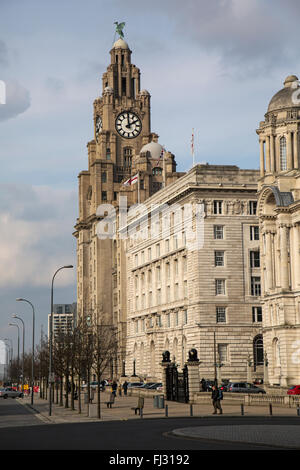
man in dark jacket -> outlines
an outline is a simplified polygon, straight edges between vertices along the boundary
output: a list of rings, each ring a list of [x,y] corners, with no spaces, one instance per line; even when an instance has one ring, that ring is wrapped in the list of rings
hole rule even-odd
[[[213,414],[217,414],[217,410],[219,410],[219,414],[221,414],[223,413],[220,400],[221,400],[221,394],[219,388],[214,385],[212,388],[212,394],[211,396],[213,404],[214,410]]]

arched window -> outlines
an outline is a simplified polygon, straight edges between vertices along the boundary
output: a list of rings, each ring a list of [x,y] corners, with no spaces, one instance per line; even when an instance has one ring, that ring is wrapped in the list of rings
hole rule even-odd
[[[262,335],[258,335],[254,338],[253,343],[253,350],[254,366],[254,370],[255,370],[257,366],[263,365],[264,361],[263,346],[263,339]]]
[[[128,147],[125,147],[123,151],[123,155],[124,167],[127,168],[131,168],[132,164],[132,148]]]
[[[286,139],[285,137],[281,137],[280,140],[280,169],[282,170],[286,170],[287,168],[287,160],[286,143]]]
[[[155,175],[162,175],[162,168],[160,167],[155,167],[154,169],[153,167],[152,174]]]

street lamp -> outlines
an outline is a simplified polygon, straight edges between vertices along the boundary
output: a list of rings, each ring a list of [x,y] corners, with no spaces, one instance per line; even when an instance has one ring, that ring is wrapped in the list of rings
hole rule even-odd
[[[11,377],[11,366],[13,354],[13,343],[11,339],[7,338],[5,338],[4,341],[9,341],[11,345],[8,345],[8,356],[10,367],[10,379]]]
[[[49,416],[51,416],[52,412],[52,384],[54,380],[53,381],[52,372],[52,364],[53,332],[53,292],[54,280],[58,272],[62,270],[62,269],[66,269],[73,268],[73,265],[67,265],[59,268],[54,274],[52,278],[51,289],[51,302],[50,323],[50,331],[49,352],[49,382],[50,386],[49,393]]]
[[[35,312],[33,304],[28,300],[23,298],[17,298],[16,301],[22,301],[26,302],[30,305],[31,305],[33,313],[33,323],[32,342],[32,386],[31,401],[31,405],[33,405],[34,393],[34,343],[35,325]]]
[[[23,333],[22,350],[22,393],[24,393],[24,356],[25,338],[25,327],[23,319],[19,317],[15,314],[13,314],[12,317],[18,319],[22,322],[23,329]]]
[[[20,340],[20,336],[19,325],[16,323],[9,323],[9,326],[13,326],[17,327],[18,331],[18,344],[17,361],[17,366],[18,374],[17,381],[18,387],[19,385],[19,352]]]

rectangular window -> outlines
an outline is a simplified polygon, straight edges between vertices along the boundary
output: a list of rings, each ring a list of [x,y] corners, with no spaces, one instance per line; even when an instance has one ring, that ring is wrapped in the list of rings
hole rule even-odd
[[[160,267],[157,267],[156,270],[156,281],[158,284],[161,280],[161,271]]]
[[[184,310],[183,313],[183,324],[187,324],[188,319],[187,314],[187,310]]]
[[[225,323],[226,321],[226,308],[224,307],[216,307],[216,319],[217,323]]]
[[[144,264],[145,260],[144,251],[142,251],[141,254],[141,263]]]
[[[106,151],[106,158],[107,160],[111,160],[111,152],[110,148],[107,148]]]
[[[259,240],[259,226],[250,226],[250,240]]]
[[[185,275],[187,272],[187,257],[185,256],[184,255],[182,259],[183,269],[183,274]]]
[[[178,261],[176,258],[174,261],[174,274],[176,278],[178,275]]]
[[[178,312],[177,310],[174,314],[174,326],[178,326],[179,322],[179,319]]]
[[[162,326],[161,315],[157,315],[156,322],[157,326],[160,327]]]
[[[135,257],[135,265],[137,268],[138,264],[138,254],[136,254]]]
[[[186,280],[184,282],[184,298],[188,298],[188,284]]]
[[[214,239],[223,239],[224,237],[224,227],[221,225],[215,225],[214,228]]]
[[[224,266],[224,251],[215,251],[215,266]]]
[[[166,253],[168,253],[170,248],[169,240],[168,238],[165,242],[165,249]]]
[[[101,179],[102,183],[106,183],[107,181],[107,174],[106,172],[102,172],[101,177]]]
[[[122,77],[121,84],[122,82],[122,95],[126,95],[126,77]]]
[[[149,308],[153,306],[152,303],[152,293],[150,290],[149,295]]]
[[[262,322],[262,307],[258,306],[254,306],[253,308],[252,306],[252,318],[253,322]]]
[[[223,279],[216,279],[215,282],[215,289],[216,295],[225,295],[225,280]]]
[[[156,257],[159,257],[160,255],[160,244],[157,244],[156,247]]]
[[[251,277],[251,295],[254,296],[260,296],[261,294],[261,281],[260,277]]]
[[[166,293],[166,302],[170,302],[170,286],[167,286]]]
[[[220,201],[216,200],[214,202],[214,214],[219,215],[217,214],[222,214],[222,202],[224,201]]]
[[[226,344],[218,344],[218,346],[217,348],[219,361],[222,363],[227,363],[228,361],[228,345]]]
[[[166,278],[169,279],[170,279],[170,264],[168,261],[166,264]]]
[[[102,191],[102,201],[107,201],[107,192],[106,191]]]
[[[148,261],[151,261],[151,248],[148,248]]]
[[[173,248],[174,250],[178,249],[178,237],[176,233],[173,237]]]
[[[161,303],[161,289],[157,289],[157,305],[160,305]]]
[[[166,314],[167,323],[167,327],[170,327],[170,314],[168,314],[170,313]]]
[[[259,268],[260,266],[260,255],[259,251],[250,251],[250,264],[251,268]]]
[[[249,211],[250,215],[256,215],[257,205],[257,201],[249,201]]]
[[[179,286],[177,282],[174,287],[174,300],[178,300],[179,296]]]

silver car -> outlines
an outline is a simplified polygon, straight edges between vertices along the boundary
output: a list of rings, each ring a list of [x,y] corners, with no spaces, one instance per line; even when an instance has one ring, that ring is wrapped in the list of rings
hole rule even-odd
[[[244,382],[236,382],[234,383],[229,383],[227,387],[227,391],[230,392],[250,393],[257,393],[266,394],[265,390],[250,383]]]
[[[13,398],[23,398],[23,393],[14,389],[10,387],[5,387],[7,388],[0,388],[0,397],[4,398],[5,399],[10,397]]]

